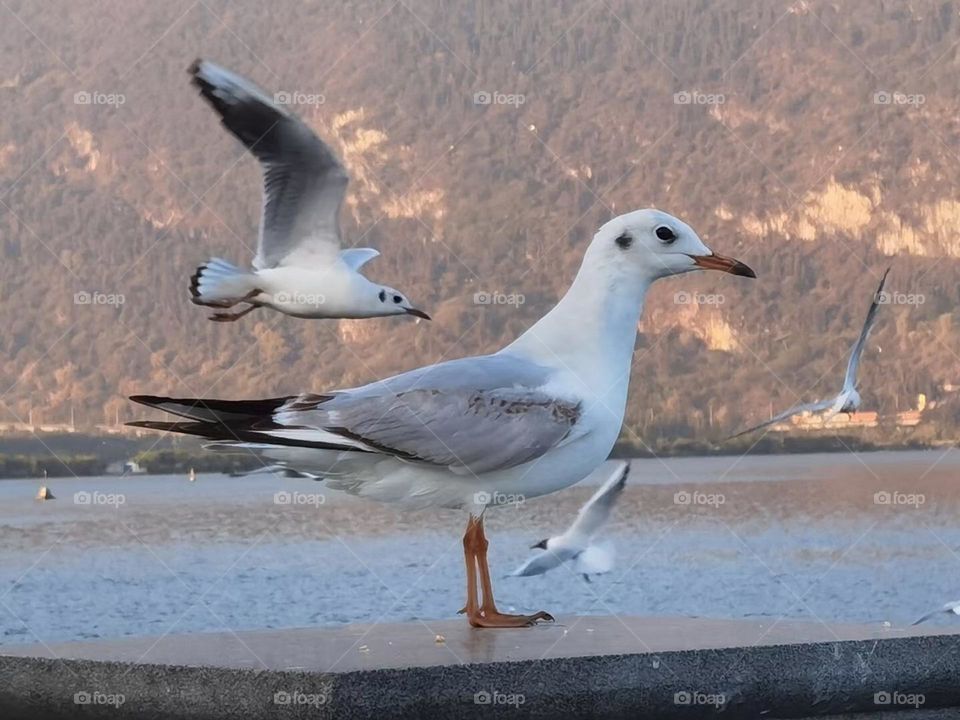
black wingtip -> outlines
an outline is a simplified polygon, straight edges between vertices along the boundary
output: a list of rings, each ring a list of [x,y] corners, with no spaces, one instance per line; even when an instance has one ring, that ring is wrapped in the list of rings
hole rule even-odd
[[[183,432],[179,428],[186,424],[168,421],[151,421],[140,420],[136,421],[130,421],[125,423],[126,426],[138,428],[171,432]]]
[[[162,403],[172,400],[168,397],[143,395],[133,395],[128,397],[130,401],[150,407],[157,407]]]

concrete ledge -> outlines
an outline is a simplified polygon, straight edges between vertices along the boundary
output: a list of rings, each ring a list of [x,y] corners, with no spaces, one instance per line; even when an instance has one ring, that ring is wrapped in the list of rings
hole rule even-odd
[[[875,717],[920,718],[959,717],[960,697],[960,636],[934,631],[912,635],[910,630],[878,627],[695,619],[580,617],[525,630],[472,630],[461,620],[320,629],[299,629],[141,638],[44,646],[0,647],[0,718],[258,718],[263,717],[364,718],[489,717],[532,718],[688,718],[718,715],[727,718],[828,717],[864,713]]]

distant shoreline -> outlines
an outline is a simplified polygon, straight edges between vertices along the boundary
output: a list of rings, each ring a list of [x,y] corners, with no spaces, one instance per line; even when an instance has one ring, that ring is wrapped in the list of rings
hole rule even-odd
[[[624,443],[616,446],[611,456],[618,458],[712,457],[742,455],[790,455],[824,453],[930,450],[960,446],[960,440],[946,440],[889,442],[873,441],[854,436],[807,436],[767,435],[759,439],[744,438],[728,443],[713,443],[705,441],[683,439],[657,444],[653,448]]]
[[[130,448],[128,454],[86,452],[80,453],[62,453],[50,448],[57,455],[2,452],[4,444],[0,441],[0,480],[58,478],[103,476],[126,477],[187,474],[192,470],[198,473],[238,473],[257,469],[262,464],[248,453],[227,454],[210,452],[200,447],[152,449],[138,452],[136,448]],[[726,444],[684,439],[656,442],[652,446],[618,443],[611,454],[611,458],[686,458],[754,455],[758,456],[856,452],[932,450],[960,446],[960,441],[950,440],[915,441],[894,443],[872,441],[853,436],[790,436],[768,435],[756,440],[747,438]],[[137,459],[145,472],[133,473],[107,472],[109,466],[126,459]]]

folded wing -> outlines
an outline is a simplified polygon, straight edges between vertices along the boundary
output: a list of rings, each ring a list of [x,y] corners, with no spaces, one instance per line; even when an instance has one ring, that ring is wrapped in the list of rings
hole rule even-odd
[[[215,441],[262,443],[379,454],[429,466],[444,467],[460,474],[477,474],[506,469],[526,463],[579,435],[580,404],[521,384],[519,379],[543,377],[540,368],[517,366],[518,361],[487,355],[423,369],[356,389],[325,394],[252,401],[233,401],[135,396],[132,400],[188,419],[174,422],[141,421],[133,425],[202,436]],[[510,377],[514,382],[493,381],[499,377]]]

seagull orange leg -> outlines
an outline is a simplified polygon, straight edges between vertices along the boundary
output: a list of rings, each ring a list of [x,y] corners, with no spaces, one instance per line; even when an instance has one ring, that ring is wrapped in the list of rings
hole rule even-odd
[[[459,611],[459,614],[467,613],[469,617],[478,613],[477,588],[477,566],[474,552],[476,520],[472,514],[468,518],[467,527],[463,539],[467,587],[467,599],[465,607]]]
[[[468,601],[466,612],[470,624],[475,627],[504,628],[526,627],[536,624],[537,620],[554,621],[554,617],[542,611],[529,615],[514,615],[499,612],[495,604],[487,559],[488,542],[484,533],[482,516],[474,521],[471,515],[472,526],[468,524],[468,529],[464,539],[465,549],[469,545],[472,550],[474,572],[479,572],[482,600],[478,609],[476,605],[476,578],[472,578],[469,566],[472,563],[468,559]]]

